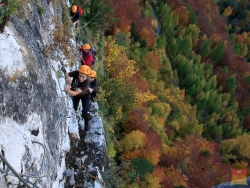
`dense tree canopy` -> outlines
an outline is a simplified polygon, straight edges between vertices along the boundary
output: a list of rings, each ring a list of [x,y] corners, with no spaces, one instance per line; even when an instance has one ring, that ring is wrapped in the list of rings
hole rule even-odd
[[[246,10],[242,16],[248,11],[248,3],[242,0],[235,3],[228,1],[219,1],[218,6],[212,1],[201,0],[197,1],[190,0],[184,1],[175,0],[151,1],[151,5],[146,1],[124,1],[108,0],[117,22],[111,24],[110,30],[105,47],[105,59],[103,69],[106,73],[100,82],[105,91],[106,104],[113,123],[113,149],[116,150],[114,158],[118,163],[124,162],[133,164],[134,168],[130,166],[122,172],[131,171],[130,177],[120,174],[127,187],[211,187],[225,181],[230,181],[230,169],[232,160],[239,164],[245,164],[249,159],[249,152],[244,149],[249,141],[248,134],[250,118],[249,108],[250,104],[249,90],[250,84],[250,68],[245,59],[249,57],[250,41],[246,28],[248,23],[243,24],[237,23],[230,29],[229,18],[237,12],[237,7]],[[160,28],[160,36],[155,35],[156,28],[154,13],[156,13]],[[245,33],[235,32],[236,27],[243,26]],[[144,164],[146,168],[138,169],[138,164]]]

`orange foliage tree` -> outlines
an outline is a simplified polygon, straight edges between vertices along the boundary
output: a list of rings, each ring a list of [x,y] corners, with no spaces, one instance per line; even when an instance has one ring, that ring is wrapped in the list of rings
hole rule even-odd
[[[230,180],[230,168],[229,164],[222,164],[222,158],[219,151],[219,145],[216,143],[210,142],[203,139],[197,135],[189,135],[185,140],[179,139],[173,143],[173,147],[170,148],[168,154],[163,154],[161,158],[160,165],[166,167],[171,167],[172,164],[175,167],[179,167],[182,173],[187,176],[188,180],[187,183],[189,187],[211,187],[222,182]]]
[[[141,39],[145,39],[147,42],[148,46],[151,46],[154,42],[154,37],[153,39],[152,35],[155,36],[155,35],[152,30],[152,27],[143,27],[139,32],[139,37],[140,35]]]
[[[159,71],[162,67],[162,62],[160,56],[156,53],[158,52],[152,51],[148,53],[147,53],[142,60],[140,64],[142,68],[151,68],[157,71]]]
[[[146,136],[145,145],[142,149],[142,152],[141,157],[145,158],[151,162],[152,164],[156,165],[159,161],[161,153],[161,141],[160,136],[153,132],[149,132]]]
[[[165,180],[166,176],[165,171],[166,169],[162,167],[159,167],[159,166],[155,168],[153,174],[152,172],[152,176],[156,177],[155,178],[155,182],[156,180],[158,184],[162,185],[162,182]]]
[[[143,5],[138,2],[140,1],[129,0],[125,1],[113,0],[109,0],[110,3],[115,15],[118,19],[116,27],[117,32],[121,31],[125,33],[129,32],[128,31],[128,28],[131,28],[131,24],[132,20],[136,25],[136,29],[137,33],[139,33],[141,38],[146,40],[147,41],[147,45],[150,46],[154,43],[154,39],[155,35],[152,24],[151,23],[151,19],[148,17],[142,17],[141,14],[141,10]],[[142,28],[146,28],[141,32],[140,32]]]
[[[188,187],[187,185],[187,181],[188,179],[186,175],[182,173],[180,169],[176,169],[172,164],[171,166],[167,168],[165,174],[166,172],[166,177],[164,181],[163,182],[163,187],[169,188],[176,187],[186,187],[184,188]]]
[[[179,20],[179,25],[186,26],[188,25],[189,21],[189,13],[186,7],[184,6],[182,6],[180,7],[176,9],[175,8],[174,14],[178,14]]]
[[[145,133],[146,135],[149,130],[149,123],[150,125],[149,118],[150,114],[149,113],[145,108],[138,108],[140,109],[136,109],[128,113],[127,120],[122,123],[122,127],[124,130],[124,131],[128,133],[129,132],[135,130],[139,130],[144,133]]]
[[[143,79],[141,75],[142,75],[142,71],[140,70],[139,70],[132,76],[131,80],[132,82],[136,82],[137,83],[137,87],[139,91],[144,92],[148,91],[149,87],[149,85],[146,79]]]

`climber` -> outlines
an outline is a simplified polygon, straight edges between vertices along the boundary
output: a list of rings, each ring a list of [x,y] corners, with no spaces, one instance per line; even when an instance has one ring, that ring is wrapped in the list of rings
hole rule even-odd
[[[95,99],[96,94],[98,91],[98,82],[96,78],[96,71],[92,70],[90,72],[89,78],[90,76],[90,83],[89,90],[91,97],[91,101],[94,102],[94,97]]]
[[[90,117],[89,112],[91,101],[91,97],[89,92],[90,78],[89,76],[91,69],[90,67],[86,65],[82,65],[78,70],[71,72],[67,73],[65,70],[65,77],[67,85],[64,86],[64,90],[67,91],[72,97],[74,110],[77,111],[80,99],[82,102],[82,116],[85,122],[85,130],[88,131],[90,127],[89,126],[89,122],[91,119],[91,115]],[[73,78],[71,81],[71,77]]]
[[[85,44],[81,47],[79,44],[78,47],[79,51],[82,53],[82,57],[81,62],[82,65],[89,65],[87,66],[92,67],[94,65],[95,61],[95,53],[96,53],[91,47],[89,44]]]
[[[81,10],[80,6],[74,5],[72,5],[70,11],[70,16],[73,23],[74,27],[77,27],[78,23],[80,20],[82,9]]]

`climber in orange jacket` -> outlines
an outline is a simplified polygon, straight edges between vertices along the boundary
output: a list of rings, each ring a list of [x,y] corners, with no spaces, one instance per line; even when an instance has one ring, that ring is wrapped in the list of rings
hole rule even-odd
[[[89,74],[90,74],[91,69],[90,67],[86,65],[82,65],[78,70],[71,72],[67,73],[65,69],[62,71],[65,73],[65,77],[67,85],[64,86],[64,90],[67,91],[72,97],[74,110],[77,111],[80,100],[82,101],[82,116],[85,122],[85,130],[88,131],[90,127],[89,126],[89,122],[91,119],[91,117],[89,113],[91,102],[91,98],[89,90],[90,80]]]
[[[83,65],[87,65],[91,68],[93,66],[95,59],[94,61],[94,57],[92,53],[91,53],[92,51],[91,46],[89,44],[85,44],[81,47],[82,46],[78,45],[78,48],[82,55],[81,64]]]

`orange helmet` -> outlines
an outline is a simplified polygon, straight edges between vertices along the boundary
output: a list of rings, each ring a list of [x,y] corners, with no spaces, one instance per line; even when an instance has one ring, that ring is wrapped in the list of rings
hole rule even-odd
[[[93,78],[96,78],[96,74],[97,76],[96,71],[92,70],[91,70],[89,76]]]
[[[77,12],[77,6],[75,5],[73,5],[71,9],[72,12],[75,13]]]
[[[79,69],[79,72],[84,74],[89,75],[91,71],[91,68],[90,67],[86,65],[82,65]]]
[[[91,48],[89,44],[84,44],[82,48],[84,49],[82,50],[89,50]]]

